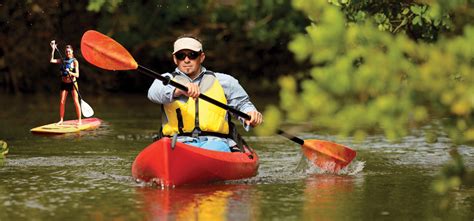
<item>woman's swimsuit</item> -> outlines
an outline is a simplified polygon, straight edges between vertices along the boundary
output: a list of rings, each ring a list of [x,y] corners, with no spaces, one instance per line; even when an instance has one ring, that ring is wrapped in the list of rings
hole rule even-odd
[[[65,90],[69,92],[71,92],[72,91],[74,87],[74,83],[72,82],[67,82],[69,83],[63,82],[61,82],[60,89],[61,91]]]

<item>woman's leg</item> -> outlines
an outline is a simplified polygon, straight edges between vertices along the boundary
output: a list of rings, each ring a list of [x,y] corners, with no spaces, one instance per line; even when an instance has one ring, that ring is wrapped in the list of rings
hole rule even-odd
[[[64,119],[65,107],[65,105],[67,94],[68,93],[67,90],[61,90],[60,95],[60,105],[59,109],[60,115],[60,121],[56,124],[62,124]]]
[[[81,117],[81,109],[79,100],[77,91],[75,90],[76,89],[72,90],[72,93],[74,101],[77,117],[78,121],[78,125],[82,124]]]

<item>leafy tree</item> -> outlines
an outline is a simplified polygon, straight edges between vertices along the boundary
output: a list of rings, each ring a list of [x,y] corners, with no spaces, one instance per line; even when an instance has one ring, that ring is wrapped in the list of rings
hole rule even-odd
[[[309,62],[313,65],[309,71],[296,76],[289,76],[279,80],[283,89],[281,106],[286,112],[290,120],[301,121],[309,118],[318,127],[332,129],[346,135],[354,135],[363,136],[372,130],[383,130],[389,138],[394,140],[406,134],[409,126],[423,125],[435,117],[449,120],[443,121],[454,141],[465,142],[474,140],[472,122],[472,109],[474,105],[472,101],[472,61],[473,51],[469,44],[473,39],[473,26],[465,25],[463,34],[455,36],[441,36],[439,40],[433,43],[417,42],[400,33],[395,35],[378,29],[374,18],[368,18],[363,22],[353,23],[347,20],[342,8],[320,1],[294,1],[295,7],[304,11],[314,20],[313,24],[307,27],[306,34],[297,34],[288,47],[295,53],[296,60]],[[303,104],[297,114],[291,108],[298,104]],[[461,3],[460,7],[467,7]]]
[[[280,107],[267,108],[266,121],[278,121],[282,119],[309,124],[315,129],[324,129],[360,139],[373,132],[383,132],[388,139],[395,141],[407,135],[411,128],[432,125],[428,134],[444,129],[455,143],[472,143],[474,139],[474,88],[473,57],[474,27],[471,20],[457,19],[449,20],[456,15],[473,14],[472,1],[432,1],[428,3],[420,3],[416,1],[382,1],[372,6],[373,1],[354,1],[294,0],[293,5],[296,9],[301,10],[312,20],[305,33],[297,34],[289,45],[297,60],[311,64],[311,68],[307,71],[295,75],[283,77],[279,80],[282,90]],[[449,175],[444,176],[463,178],[467,176],[462,161],[457,157]],[[280,123],[272,123],[260,128],[262,133],[275,131]],[[454,185],[445,184],[453,179],[445,179],[436,185],[438,190],[445,190]],[[440,122],[439,126],[432,122],[438,118]],[[450,27],[457,23],[462,27]],[[462,182],[454,182],[456,187]],[[387,7],[381,4],[385,2]]]
[[[368,17],[372,18],[378,29],[395,33],[403,32],[414,39],[421,39],[429,41],[437,40],[438,32],[448,30],[451,26],[450,15],[443,11],[432,8],[422,2],[408,0],[400,1],[388,0],[376,1],[372,0],[362,1],[332,0],[331,3],[340,7],[349,22],[364,22]]]

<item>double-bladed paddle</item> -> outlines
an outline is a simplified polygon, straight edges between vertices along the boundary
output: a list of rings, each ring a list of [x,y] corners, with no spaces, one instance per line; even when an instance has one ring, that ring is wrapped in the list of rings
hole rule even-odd
[[[126,49],[113,39],[94,30],[90,30],[84,33],[81,42],[81,48],[82,56],[90,63],[105,70],[136,70],[151,77],[155,78],[182,90],[187,92],[187,87],[138,64]],[[304,155],[317,166],[327,171],[331,171],[336,172],[348,165],[353,160],[356,155],[355,151],[345,146],[327,141],[319,140],[304,140],[278,129],[279,134],[301,145]],[[245,119],[249,120],[250,116],[240,111],[203,94],[199,94],[199,98],[216,105],[237,115]]]

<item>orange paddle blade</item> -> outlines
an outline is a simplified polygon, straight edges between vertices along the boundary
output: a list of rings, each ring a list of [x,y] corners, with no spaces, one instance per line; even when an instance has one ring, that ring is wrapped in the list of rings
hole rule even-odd
[[[312,162],[317,166],[326,171],[337,172],[341,169],[345,167],[354,159],[356,155],[355,151],[345,146],[327,141],[319,140],[305,140],[302,148],[304,155]]]
[[[108,70],[134,70],[138,68],[138,64],[126,49],[121,45],[111,38],[99,32],[92,30],[88,30],[90,31],[85,32],[82,38],[81,43],[81,52],[83,57],[90,63],[98,67]]]

